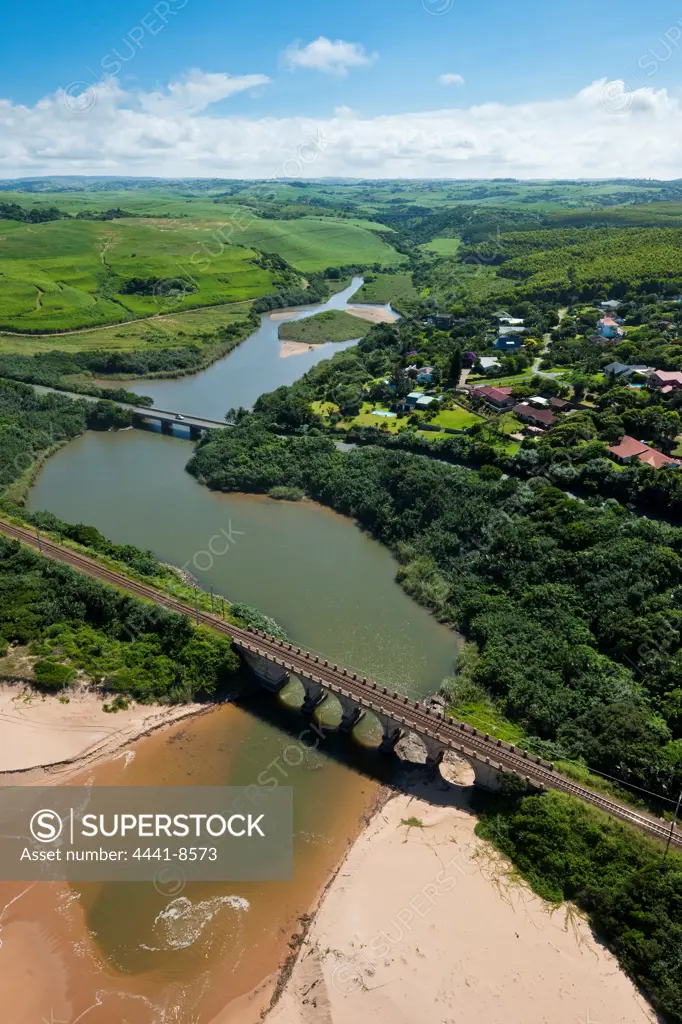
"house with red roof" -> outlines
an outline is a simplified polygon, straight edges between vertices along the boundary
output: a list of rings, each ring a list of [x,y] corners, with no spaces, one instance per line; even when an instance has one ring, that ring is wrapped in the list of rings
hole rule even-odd
[[[526,402],[515,405],[512,410],[517,417],[523,421],[530,423],[539,428],[544,429],[548,429],[557,423],[557,419],[549,409],[537,408]]]
[[[600,319],[598,326],[598,332],[602,338],[611,338],[622,337],[624,332],[616,320],[613,317],[607,316]]]
[[[500,409],[509,408],[514,405],[514,400],[511,396],[512,391],[512,387],[498,387],[485,385],[472,388],[471,393],[472,396],[483,400],[495,407]]]
[[[635,461],[639,461],[656,469],[667,467],[682,467],[682,462],[672,458],[652,448],[644,442],[640,442],[626,434],[617,445],[609,446],[608,450],[617,462],[624,464],[629,464]]]
[[[667,371],[657,370],[649,377],[649,383],[651,387],[666,389],[678,389],[682,388],[682,371]]]

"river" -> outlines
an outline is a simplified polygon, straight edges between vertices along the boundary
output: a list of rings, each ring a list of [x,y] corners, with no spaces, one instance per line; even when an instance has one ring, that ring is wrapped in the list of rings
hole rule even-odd
[[[167,380],[160,379],[136,380],[127,385],[133,392],[152,396],[156,407],[222,421],[228,409],[241,406],[249,409],[260,395],[292,383],[319,362],[330,357],[336,352],[355,345],[371,325],[358,318],[358,338],[347,342],[321,345],[287,358],[282,358],[278,330],[281,320],[273,320],[268,313],[262,316],[260,328],[228,356],[197,375]],[[301,307],[291,313],[291,319],[303,319],[325,310],[347,308],[350,299],[363,283],[363,278],[353,278],[351,285],[334,295],[326,303]],[[376,307],[391,311],[390,306]]]
[[[203,1024],[258,1020],[258,1000],[247,1009],[238,1002],[277,970],[289,941],[377,797],[379,781],[391,768],[368,744],[376,738],[369,715],[351,739],[329,733],[316,749],[306,749],[297,738],[308,722],[300,712],[301,687],[294,679],[277,699],[261,692],[133,744],[129,757],[116,759],[88,773],[97,784],[248,784],[274,765],[280,783],[293,786],[295,807],[295,871],[293,883],[193,886],[181,891],[170,887],[107,885],[29,891],[3,919],[4,926],[26,926],[26,950],[51,984],[68,993],[70,1018],[97,1024]],[[395,582],[396,564],[390,553],[350,521],[312,503],[285,503],[255,496],[214,494],[183,471],[192,449],[186,441],[140,431],[87,433],[50,458],[30,493],[29,509],[49,509],[65,520],[89,522],[113,540],[150,548],[163,560],[185,568],[228,599],[246,601],[279,621],[295,641],[415,696],[434,692],[453,666],[457,638],[405,595]],[[299,357],[281,360],[271,322],[233,353],[197,378],[136,383],[140,390],[177,389],[173,397],[155,392],[155,400],[164,406],[221,417],[229,404],[251,404],[266,382],[284,383],[282,366],[306,370]],[[250,368],[249,390],[234,391],[234,365]],[[322,724],[339,720],[333,701],[320,708]]]

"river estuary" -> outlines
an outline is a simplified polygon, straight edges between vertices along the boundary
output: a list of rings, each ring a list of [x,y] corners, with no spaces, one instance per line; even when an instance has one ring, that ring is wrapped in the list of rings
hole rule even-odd
[[[134,743],[128,754],[87,773],[97,784],[249,784],[265,771],[295,790],[295,866],[293,883],[190,886],[165,878],[157,885],[107,885],[31,890],[12,906],[2,922],[17,921],[25,930],[26,949],[42,955],[76,1011],[72,1019],[91,1024],[201,1024],[256,1021],[267,982],[289,951],[287,944],[375,801],[382,775],[389,769],[369,745],[373,738],[372,721],[362,722],[351,739],[329,733],[316,749],[297,740],[308,722],[300,712],[301,686],[294,679],[277,698],[259,693]],[[51,458],[31,491],[29,509],[49,509],[65,520],[89,522],[115,541],[151,548],[161,560],[182,566],[229,599],[246,601],[280,622],[294,641],[416,696],[434,692],[453,666],[457,638],[402,593],[395,580],[396,564],[389,553],[345,518],[310,503],[280,503],[259,497],[211,493],[183,471],[192,449],[187,441],[136,431],[82,436]],[[293,381],[329,351],[280,358],[276,322],[265,316],[261,328],[229,356],[195,378],[134,383],[135,390],[152,395],[159,406],[221,419],[229,406],[250,406],[259,393]],[[321,709],[322,724],[336,722],[338,712],[331,701]],[[330,301],[342,309],[360,281]],[[258,999],[245,1005],[248,992],[266,984]]]

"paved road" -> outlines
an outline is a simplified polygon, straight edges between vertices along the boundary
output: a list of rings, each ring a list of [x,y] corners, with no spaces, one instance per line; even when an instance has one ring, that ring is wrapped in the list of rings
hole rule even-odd
[[[423,705],[329,662],[307,651],[258,631],[238,627],[207,613],[199,612],[198,619],[203,624],[230,637],[237,647],[267,659],[300,677],[322,685],[326,691],[354,699],[361,707],[387,716],[407,730],[430,737],[469,759],[489,763],[493,767],[527,777],[541,787],[555,789],[576,797],[636,827],[654,838],[666,841],[671,834],[671,828],[660,820],[578,784],[561,775],[546,762],[439,712],[434,712]],[[90,576],[194,619],[195,610],[169,595],[107,569],[95,561],[42,537],[41,549],[43,556],[65,563]],[[28,529],[0,521],[0,533],[36,548],[38,539]],[[682,849],[682,832],[676,831],[672,834],[672,844]]]
[[[122,408],[133,411],[135,414],[162,422],[176,423],[179,425],[192,426],[204,429],[223,429],[230,425],[226,422],[179,413],[175,411],[162,410],[155,407],[137,406],[127,403],[114,400],[116,405]],[[33,385],[35,392],[56,394],[75,400],[84,400],[90,402],[97,402],[103,400],[99,397],[77,394],[38,385]]]

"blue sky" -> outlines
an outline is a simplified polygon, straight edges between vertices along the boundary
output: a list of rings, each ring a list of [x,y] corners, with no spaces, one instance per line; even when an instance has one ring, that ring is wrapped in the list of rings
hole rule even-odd
[[[526,177],[682,176],[682,8],[671,0],[648,5],[638,0],[525,0],[515,4],[505,0],[347,0],[343,3],[203,0],[120,0],[114,4],[38,0],[4,10],[0,50],[0,177],[48,173],[153,173],[267,177],[311,136],[325,135],[313,172],[359,176]]]
[[[0,41],[0,96],[27,105],[71,83],[91,80],[89,69],[101,75],[101,60],[114,50],[129,54],[126,38],[145,18],[156,34],[145,31],[135,57],[125,65],[122,82],[147,89],[169,82],[191,67],[237,75],[256,73],[268,75],[276,85],[254,96],[240,96],[229,102],[231,111],[256,115],[323,115],[343,104],[370,115],[441,107],[445,97],[437,75],[456,72],[466,80],[457,93],[457,103],[518,102],[569,95],[600,77],[621,78],[637,68],[638,58],[654,46],[662,52],[661,36],[682,17],[681,5],[664,0],[650,6],[638,0],[598,3],[593,0],[523,0],[519,3],[497,0],[474,3],[458,0],[440,17],[425,11],[449,5],[452,0],[345,0],[344,4],[321,3],[317,0],[236,2],[217,0],[175,0],[176,11],[164,23],[153,14],[154,4],[131,0],[93,5],[89,0],[70,0],[65,4],[36,0],[30,4],[12,4],[3,13],[3,32]],[[281,64],[281,52],[296,39],[306,44],[320,36],[357,42],[380,56],[372,65],[343,77],[286,71]],[[682,51],[677,59],[669,59],[657,74],[657,86],[675,90],[682,81]]]

